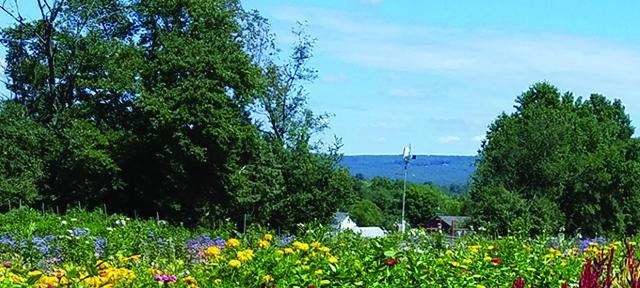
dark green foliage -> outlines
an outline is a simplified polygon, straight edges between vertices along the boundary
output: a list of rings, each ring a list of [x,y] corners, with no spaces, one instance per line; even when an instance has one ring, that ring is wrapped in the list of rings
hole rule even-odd
[[[48,151],[48,144],[52,138],[49,132],[41,125],[31,119],[23,107],[10,101],[0,104],[0,203],[7,206],[10,201],[16,206],[20,200],[26,204],[38,199],[46,173],[46,159]]]
[[[571,232],[581,232],[588,235],[601,234],[607,231],[622,233],[636,233],[638,227],[636,221],[640,215],[637,200],[640,187],[636,179],[640,176],[637,139],[630,138],[634,131],[620,101],[610,101],[601,95],[593,94],[586,100],[576,99],[569,93],[562,94],[554,87],[545,83],[537,83],[516,99],[516,111],[510,115],[502,114],[489,128],[487,139],[483,144],[467,208],[481,222],[492,227],[499,233],[507,233],[515,223],[524,223],[527,231],[533,234],[556,231],[562,226]]]
[[[414,226],[418,226],[424,224],[436,215],[460,215],[462,202],[454,195],[448,194],[439,187],[435,185],[427,185],[408,183],[407,188],[405,208],[405,216],[408,223]],[[390,230],[396,229],[396,225],[400,222],[402,209],[403,180],[393,180],[382,177],[374,177],[363,189],[363,198],[371,202],[382,211],[383,217],[383,226]]]
[[[239,223],[248,215],[252,222],[290,227],[300,222],[326,219],[337,209],[348,207],[355,197],[356,183],[345,170],[335,167],[341,157],[337,149],[327,149],[310,141],[312,135],[326,126],[325,115],[315,116],[307,107],[303,84],[315,78],[315,71],[305,65],[311,56],[313,41],[300,30],[296,34],[301,40],[294,48],[289,62],[280,64],[273,61],[277,56],[267,22],[255,12],[245,12],[236,0],[173,0],[167,1],[69,0],[57,2],[50,10],[43,6],[43,18],[29,22],[17,16],[15,25],[3,29],[0,41],[7,47],[7,74],[14,105],[2,107],[0,143],[10,155],[0,154],[2,199],[30,201],[39,198],[63,208],[78,203],[91,207],[108,206],[109,211],[165,218],[190,224],[216,224],[227,217]],[[254,117],[257,107],[271,111],[272,131],[261,129]]]
[[[369,200],[363,199],[364,200],[357,201],[351,208],[349,212],[350,216],[354,219],[358,226],[382,226],[383,222],[383,217],[382,210]]]

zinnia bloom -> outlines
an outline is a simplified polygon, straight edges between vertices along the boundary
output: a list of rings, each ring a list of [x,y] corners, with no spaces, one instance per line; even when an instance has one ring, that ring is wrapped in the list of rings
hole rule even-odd
[[[173,283],[177,282],[177,277],[173,275],[161,274],[157,274],[156,276],[155,274],[154,280],[161,282],[167,283],[169,282]]]
[[[238,239],[234,238],[227,239],[226,246],[232,248],[239,247],[240,245],[240,241]]]
[[[241,266],[241,261],[240,261],[236,259],[233,259],[228,262],[230,263],[228,263],[231,268],[237,268]]]
[[[385,263],[385,265],[392,266],[397,264],[399,262],[396,259],[392,258],[388,259]]]

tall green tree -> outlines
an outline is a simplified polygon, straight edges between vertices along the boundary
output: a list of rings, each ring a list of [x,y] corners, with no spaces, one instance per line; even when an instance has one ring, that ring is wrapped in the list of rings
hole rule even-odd
[[[254,11],[248,12],[236,0],[66,0],[50,1],[37,1],[41,16],[36,19],[25,19],[5,2],[0,8],[15,19],[15,24],[3,29],[0,40],[7,49],[7,74],[11,101],[22,107],[25,116],[5,125],[35,125],[47,131],[48,141],[33,143],[43,147],[20,147],[25,151],[39,150],[48,151],[42,163],[32,163],[35,175],[24,174],[24,185],[32,194],[39,190],[43,200],[63,206],[79,202],[89,206],[107,205],[110,211],[169,218],[190,223],[211,223],[229,217],[239,222],[246,213],[259,223],[286,226],[315,219],[324,220],[338,207],[351,205],[354,183],[346,171],[336,167],[340,156],[338,149],[322,147],[312,141],[312,135],[326,126],[324,115],[316,116],[307,106],[303,84],[315,78],[315,71],[307,66],[313,43],[306,34],[298,33],[300,41],[289,60],[281,64],[267,21]],[[272,128],[255,125],[255,106],[265,110]],[[14,158],[4,157],[0,162],[10,162]],[[14,115],[13,110],[7,108],[6,115]]]
[[[493,228],[499,233],[506,233],[517,218],[500,217],[495,214],[516,211],[526,219],[517,220],[525,224],[523,228],[534,234],[555,231],[563,226],[569,231],[592,235],[606,232],[635,233],[638,228],[636,220],[640,212],[636,205],[640,190],[637,180],[640,172],[638,168],[638,140],[631,137],[634,131],[620,101],[609,101],[604,96],[593,94],[587,99],[575,99],[571,93],[560,93],[558,89],[546,83],[537,83],[516,99],[515,113],[501,115],[491,124],[482,148],[466,211],[476,216],[477,220]]]

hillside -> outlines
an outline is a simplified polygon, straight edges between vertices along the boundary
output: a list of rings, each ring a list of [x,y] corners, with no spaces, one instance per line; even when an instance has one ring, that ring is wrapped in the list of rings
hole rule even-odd
[[[471,175],[475,170],[475,156],[447,156],[425,155],[417,155],[416,159],[411,162],[408,172],[408,181],[418,183],[423,183],[429,181],[439,185],[459,184],[463,184],[467,183]],[[367,180],[376,176],[381,176],[392,178],[402,179],[404,163],[401,155],[357,155],[355,156],[344,156],[342,164],[350,170],[353,175],[362,174]]]

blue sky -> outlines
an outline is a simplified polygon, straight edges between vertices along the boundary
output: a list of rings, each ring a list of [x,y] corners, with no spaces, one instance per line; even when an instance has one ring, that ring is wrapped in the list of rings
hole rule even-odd
[[[490,123],[503,111],[513,112],[514,98],[536,81],[548,81],[564,91],[572,91],[578,96],[587,96],[594,92],[621,99],[633,119],[640,120],[640,33],[639,2],[627,1],[480,1],[337,0],[329,1],[285,1],[252,0],[243,2],[245,8],[258,10],[270,20],[283,48],[290,47],[290,31],[297,21],[307,21],[309,33],[318,40],[312,65],[319,70],[319,80],[308,86],[311,106],[314,110],[335,113],[325,137],[336,135],[343,138],[345,154],[399,154],[404,145],[411,143],[416,154],[475,155]]]
[[[285,53],[294,40],[290,32],[298,21],[307,21],[309,33],[317,39],[312,66],[318,69],[320,78],[307,86],[310,107],[317,112],[329,112],[336,115],[330,119],[330,129],[319,137],[329,142],[335,135],[343,138],[344,154],[400,154],[403,146],[411,143],[416,154],[461,155],[475,155],[490,123],[503,111],[512,112],[515,97],[536,81],[548,81],[564,91],[572,91],[578,96],[586,96],[594,92],[622,100],[635,125],[640,121],[640,19],[640,1],[486,1],[468,0],[446,1],[371,0],[278,1],[273,0],[244,0],[243,7],[256,10],[269,19]],[[23,14],[34,12],[29,0],[20,0]],[[7,16],[1,15],[0,26],[8,23]]]

